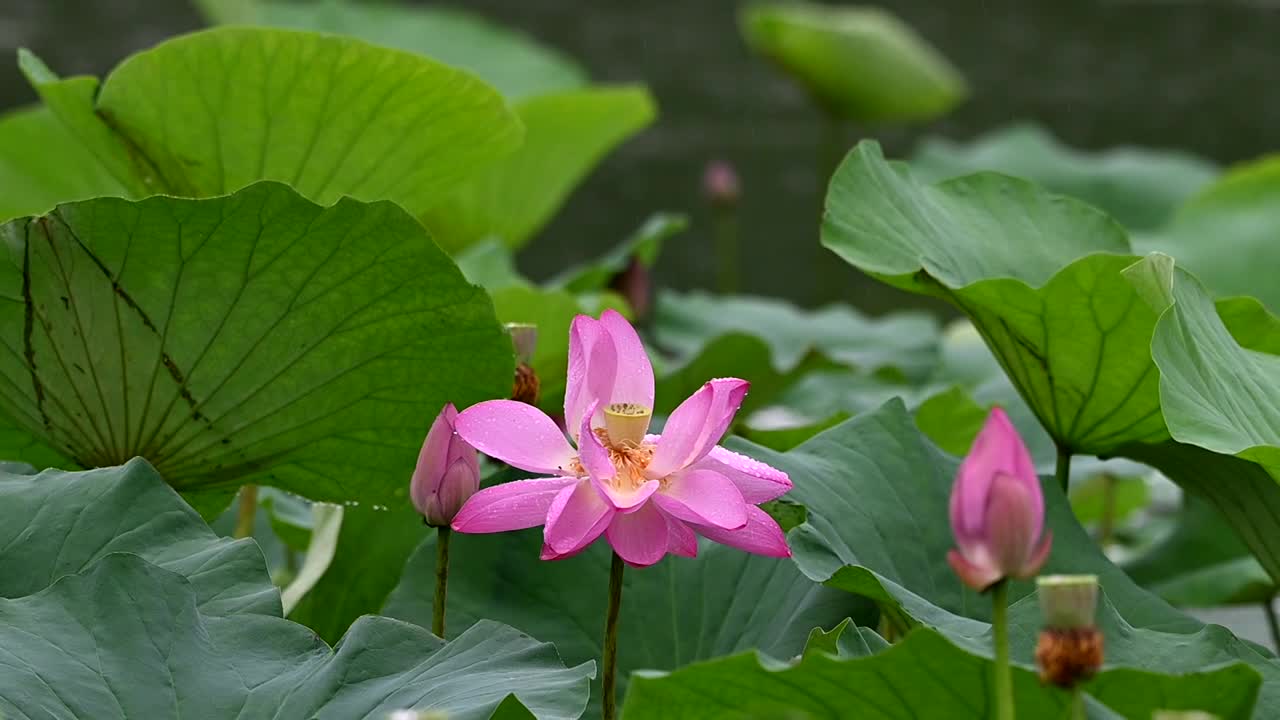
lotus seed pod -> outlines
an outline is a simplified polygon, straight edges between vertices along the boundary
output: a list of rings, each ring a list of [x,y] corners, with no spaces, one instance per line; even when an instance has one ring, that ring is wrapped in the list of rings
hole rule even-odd
[[[1094,575],[1051,575],[1039,577],[1037,581],[1038,598],[1044,619],[1044,627],[1065,629],[1094,627],[1095,622],[1098,586],[1098,578]]]

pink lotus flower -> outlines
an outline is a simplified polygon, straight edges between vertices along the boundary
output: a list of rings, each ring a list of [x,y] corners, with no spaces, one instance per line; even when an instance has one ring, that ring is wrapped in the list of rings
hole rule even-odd
[[[446,404],[433,423],[425,439],[411,480],[410,493],[412,503],[429,525],[437,527],[449,525],[465,501],[479,489],[479,470],[477,452],[455,433],[455,423],[458,416],[456,408],[451,404]]]
[[[1046,561],[1051,547],[1052,532],[1044,529],[1044,502],[1041,487],[1027,448],[1003,410],[998,407],[992,410],[959,469],[950,498],[950,519],[958,550],[949,550],[948,561],[963,583],[976,590],[982,591],[1007,577],[1025,579],[1035,576]]]
[[[520,469],[552,476],[509,483],[481,490],[467,502],[452,523],[455,530],[470,533],[500,532],[545,525],[542,559],[560,559],[580,552],[603,534],[620,557],[633,566],[651,566],[669,553],[689,557],[697,556],[697,534],[726,545],[775,558],[791,555],[777,522],[755,505],[777,498],[793,487],[786,473],[718,446],[746,394],[748,383],[738,379],[716,379],[705,384],[671,414],[661,435],[646,435],[655,396],[652,367],[635,329],[619,314],[610,309],[598,320],[580,315],[573,321],[564,414],[576,451],[557,424],[535,407],[504,400],[485,401],[462,412],[457,419],[458,433],[480,451]]]

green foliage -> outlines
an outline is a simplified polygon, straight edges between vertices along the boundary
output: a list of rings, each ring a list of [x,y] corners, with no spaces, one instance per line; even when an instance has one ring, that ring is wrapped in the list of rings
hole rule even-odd
[[[900,401],[893,401],[880,410],[848,420],[784,454],[734,441],[730,447],[787,471],[796,487],[787,497],[808,508],[808,522],[788,533],[796,564],[807,578],[872,599],[885,611],[911,624],[933,628],[967,651],[988,657],[991,652],[990,601],[962,585],[945,560],[954,543],[946,518],[948,497],[959,461],[935,448],[914,428]],[[1223,629],[1207,625],[1178,611],[1140,587],[1104,557],[1071,513],[1070,506],[1051,478],[1045,480],[1046,525],[1054,532],[1053,549],[1043,572],[1098,574],[1105,598],[1099,608],[1099,625],[1107,637],[1107,659],[1111,665],[1167,673],[1195,672],[1240,660],[1254,667],[1265,678],[1258,706],[1263,716],[1280,710],[1280,666]],[[1010,631],[1014,662],[1030,666],[1041,615],[1030,583],[1020,582],[1011,585]]]
[[[776,369],[784,372],[795,368],[810,351],[817,350],[830,359],[868,372],[883,368],[895,368],[909,377],[921,376],[937,362],[937,322],[932,316],[917,312],[892,313],[878,318],[869,318],[849,306],[835,305],[807,313],[784,301],[749,296],[717,297],[699,291],[683,294],[668,291],[659,294],[654,321],[655,340],[659,346],[681,357],[689,357],[700,351],[709,340],[733,332],[755,335],[769,345],[774,357]]]
[[[1051,191],[1078,198],[1105,211],[1132,230],[1150,230],[1162,226],[1182,203],[1214,180],[1219,170],[1207,161],[1183,152],[1124,147],[1095,152],[1078,150],[1067,146],[1041,127],[1027,124],[1018,124],[992,131],[963,144],[939,137],[927,138],[914,152],[910,161],[912,169],[921,179],[932,182],[986,170],[995,171],[1029,180]]]
[[[59,80],[29,53],[22,55],[23,69],[53,114],[133,197],[161,193],[199,198],[230,193],[262,179],[284,182],[315,203],[330,204],[345,196],[366,200],[391,200],[419,215],[441,200],[445,192],[518,146],[523,132],[518,118],[497,92],[470,74],[416,55],[338,36],[253,28],[219,28],[176,38],[124,60],[101,84],[89,76]]]
[[[271,0],[196,0],[211,21],[232,24],[258,24],[349,35],[377,44],[429,56],[448,64],[471,71],[511,99],[576,88],[587,83],[586,71],[573,60],[519,32],[487,22],[478,16],[452,8],[411,6],[406,4],[358,3],[345,0],[325,0],[311,3]]]
[[[0,674],[0,710],[6,717],[95,718],[181,717],[214,719],[269,715],[276,718],[381,717],[396,708],[439,708],[454,717],[487,718],[512,693],[538,718],[569,719],[582,713],[591,664],[566,669],[552,648],[503,625],[483,621],[448,645],[413,625],[378,617],[361,617],[333,650],[305,627],[280,618],[280,602],[253,542],[217,538],[142,459],[122,466],[77,473],[0,471],[6,552],[0,558],[0,576],[6,584],[0,600],[0,638],[9,657],[22,659]],[[348,682],[356,677],[377,678],[378,682]]]
[[[1179,208],[1170,223],[1138,244],[1143,251],[1158,250],[1176,257],[1180,265],[1189,270],[1217,296],[1252,296],[1273,312],[1280,312],[1280,292],[1269,269],[1276,261],[1275,239],[1280,216],[1280,157],[1273,156],[1234,168]]]
[[[986,720],[990,716],[991,661],[967,653],[936,632],[921,628],[887,649],[864,657],[838,658],[827,652],[808,653],[796,666],[778,667],[749,652],[701,663],[667,674],[642,676],[634,680],[623,711],[629,720],[780,718],[900,717]],[[1237,664],[1210,670],[1174,675],[1123,669],[1105,670],[1085,687],[1093,701],[1090,717],[1148,718],[1157,709],[1194,709],[1211,711],[1221,718],[1250,718],[1260,679],[1253,669]],[[1020,716],[1038,718],[1067,717],[1071,693],[1040,682],[1034,671],[1015,669],[1014,694]]]
[[[1152,465],[1220,510],[1272,577],[1280,577],[1280,551],[1275,514],[1280,507],[1280,489],[1264,469],[1217,453],[1245,453],[1251,424],[1264,423],[1269,411],[1212,426],[1185,418],[1234,412],[1256,406],[1240,379],[1271,357],[1240,349],[1218,317],[1212,300],[1202,294],[1195,305],[1201,328],[1212,329],[1213,341],[1240,364],[1234,367],[1219,360],[1197,368],[1206,348],[1169,350],[1170,361],[1161,360],[1161,348],[1176,337],[1172,325],[1182,312],[1164,313],[1157,328],[1157,313],[1170,302],[1167,262],[1152,260],[1126,271],[1135,262],[1126,235],[1116,223],[1092,208],[1005,176],[983,173],[928,186],[915,181],[909,170],[885,163],[875,143],[863,143],[847,157],[832,182],[822,242],[858,267],[896,286],[945,298],[967,313],[1056,447],[1065,452],[1126,456]],[[1191,383],[1171,393],[1168,362],[1182,363]],[[1237,327],[1235,331],[1267,344],[1266,329]],[[1236,323],[1255,322],[1266,313],[1235,313]],[[1207,387],[1221,387],[1226,394],[1211,400]]]
[[[1146,552],[1123,565],[1126,571],[1134,580],[1173,604],[1192,607],[1209,607],[1226,604],[1260,602],[1272,597],[1276,591],[1275,584],[1220,515],[1204,501],[1191,496],[1180,511],[1174,529]]]
[[[260,582],[267,570],[262,554],[251,540],[234,541],[216,536],[192,509],[170,490],[152,467],[139,458],[122,465],[81,472],[45,471],[7,467],[0,470],[0,543],[8,549],[0,558],[0,597],[15,598],[37,594],[65,575],[80,573],[110,554],[132,554],[163,570],[186,578],[195,605],[204,615],[280,614],[279,599],[269,583]]]
[[[597,87],[546,94],[521,101],[513,107],[525,128],[524,142],[519,149],[466,182],[457,185],[423,216],[424,221],[439,244],[451,253],[488,238],[496,238],[515,249],[523,245],[547,223],[577,185],[609,151],[651,123],[657,113],[652,98],[643,87]]]
[[[127,191],[112,175],[105,170],[47,108],[37,106],[12,111],[0,117],[0,189],[0,220],[46,212],[59,203],[96,197],[126,195]]]
[[[0,282],[10,302],[0,317],[9,352],[0,367],[8,389],[0,397],[4,410],[21,428],[85,467],[119,464],[139,454],[208,513],[220,510],[235,487],[247,482],[272,485],[318,500],[401,503],[426,423],[447,400],[464,404],[510,392],[511,348],[484,293],[468,283],[411,216],[391,204],[344,200],[329,208],[318,207],[284,186],[263,182],[232,195],[203,201],[158,197],[137,202],[105,198],[64,205],[46,217],[11,221],[0,230],[10,251]],[[4,454],[16,458],[22,447],[5,447]]]
[[[1280,478],[1280,357],[1250,350],[1239,345],[1218,315],[1211,297],[1195,277],[1175,266],[1171,257],[1155,253],[1125,272],[1152,307],[1161,313],[1151,341],[1151,354],[1159,370],[1160,401],[1170,434],[1178,441],[1255,462],[1275,477]]]
[[[930,120],[949,111],[966,97],[967,91],[963,78],[940,54],[900,20],[883,9],[868,7],[845,7],[799,2],[749,4],[740,13],[740,27],[745,40],[754,50],[782,67],[809,91],[817,105],[830,113],[861,123],[886,123]]]
[[[694,662],[754,648],[781,659],[799,654],[812,627],[829,627],[856,612],[861,605],[854,597],[807,582],[791,562],[752,555],[704,541],[696,559],[669,557],[654,567],[626,571],[619,643],[619,688],[624,688],[632,671],[643,669],[672,669]],[[483,618],[495,619],[553,643],[567,663],[599,658],[611,551],[600,541],[576,557],[551,563],[537,559],[543,538],[540,528],[513,534],[456,536],[451,548],[451,567],[466,569],[451,578],[448,601],[449,633],[456,633]],[[431,619],[435,550],[433,537],[428,537],[413,555],[383,612],[428,627]],[[587,716],[598,715],[599,685],[596,681]]]

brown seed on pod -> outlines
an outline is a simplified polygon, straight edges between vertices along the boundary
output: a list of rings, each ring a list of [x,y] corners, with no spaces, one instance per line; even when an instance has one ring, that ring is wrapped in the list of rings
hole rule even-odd
[[[1081,628],[1046,628],[1040,633],[1035,655],[1042,681],[1064,688],[1069,688],[1092,677],[1102,665],[1104,657],[1104,638],[1102,632],[1093,627]]]

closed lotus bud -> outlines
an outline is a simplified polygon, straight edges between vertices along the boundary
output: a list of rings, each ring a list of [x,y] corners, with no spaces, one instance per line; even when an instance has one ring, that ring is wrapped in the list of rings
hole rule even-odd
[[[733,166],[727,162],[720,159],[709,163],[706,167],[703,178],[703,190],[704,194],[712,205],[723,208],[731,207],[737,204],[740,197],[740,185],[738,176]]]
[[[957,548],[948,552],[948,561],[963,583],[979,592],[1007,578],[1027,579],[1036,575],[1048,557],[1052,536],[1044,527],[1044,502],[1041,487],[1027,448],[1003,410],[995,407],[991,412],[959,469],[950,498],[950,519]]]
[[[433,423],[425,439],[411,481],[410,494],[413,505],[424,517],[427,524],[436,527],[448,526],[464,502],[479,490],[480,477],[477,452],[455,432],[456,408],[450,403],[444,407]]]
[[[1098,581],[1095,575],[1055,575],[1037,578],[1037,590],[1045,625],[1040,634],[1036,650],[1036,659],[1041,671],[1041,680],[1068,689],[1092,677],[1102,665],[1104,657],[1104,636],[1095,624]]]
[[[517,359],[517,365],[514,375],[511,399],[534,406],[538,404],[540,393],[540,381],[531,364],[536,349],[537,337],[537,325],[521,323],[509,323],[505,326],[511,336]]]

